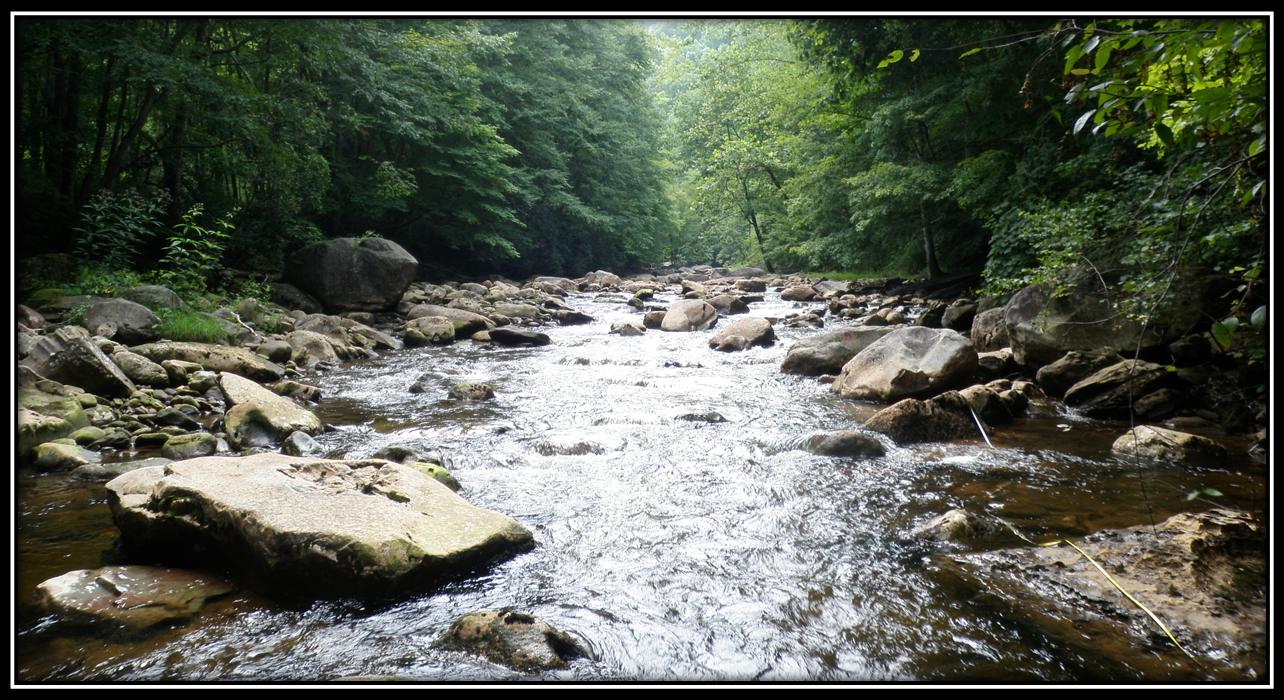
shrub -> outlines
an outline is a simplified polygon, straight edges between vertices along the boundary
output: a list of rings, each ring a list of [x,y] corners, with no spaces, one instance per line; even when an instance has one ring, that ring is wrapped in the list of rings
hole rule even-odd
[[[157,190],[151,199],[144,198],[136,189],[132,188],[119,196],[109,190],[102,190],[87,203],[82,212],[83,226],[75,229],[79,234],[74,252],[82,259],[91,262],[95,266],[110,271],[128,269],[140,246],[155,235],[161,229],[160,218],[171,198],[167,190]]]
[[[215,344],[227,341],[227,333],[218,319],[202,312],[186,309],[161,309],[156,312],[161,321],[156,330],[161,337],[172,340]]]

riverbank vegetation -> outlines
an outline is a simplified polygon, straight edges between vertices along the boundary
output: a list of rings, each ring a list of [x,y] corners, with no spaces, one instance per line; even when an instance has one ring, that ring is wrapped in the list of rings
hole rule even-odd
[[[289,252],[317,239],[374,234],[394,240],[422,260],[469,273],[581,275],[588,269],[634,269],[657,263],[758,264],[770,270],[836,269],[930,276],[984,270],[985,294],[999,295],[1036,281],[1058,288],[1077,274],[1115,276],[1137,301],[1124,311],[1141,317],[1184,265],[1205,265],[1236,276],[1238,294],[1229,308],[1244,328],[1265,297],[1269,203],[1265,21],[1259,18],[1054,21],[1039,17],[818,18],[797,20],[355,19],[21,16],[15,30],[16,239],[21,253],[77,251],[91,268],[174,276],[173,255],[201,256],[200,265],[280,271]],[[174,241],[174,225],[187,232],[218,232]]]

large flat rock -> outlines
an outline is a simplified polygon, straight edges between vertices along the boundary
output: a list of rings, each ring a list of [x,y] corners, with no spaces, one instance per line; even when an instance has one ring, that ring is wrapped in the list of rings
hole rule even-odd
[[[228,567],[253,587],[279,597],[311,599],[349,597],[384,598],[414,591],[467,573],[497,559],[508,557],[533,545],[533,534],[509,517],[471,505],[440,482],[411,467],[376,459],[349,461],[314,459],[266,453],[243,457],[203,457],[130,472],[108,483],[110,506],[126,547],[151,558],[181,564]]]

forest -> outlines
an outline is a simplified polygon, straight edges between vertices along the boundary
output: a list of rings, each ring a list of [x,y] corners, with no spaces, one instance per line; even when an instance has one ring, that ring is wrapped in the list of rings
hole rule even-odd
[[[57,251],[80,255],[82,287],[152,280],[200,291],[215,267],[279,272],[294,249],[324,238],[379,236],[395,241],[420,259],[426,274],[580,275],[595,269],[635,270],[662,264],[758,265],[772,271],[932,277],[983,270],[984,294],[1000,295],[1032,283],[1062,285],[1075,275],[1114,272],[1139,301],[1161,293],[1180,266],[1207,265],[1238,277],[1245,296],[1265,281],[1269,252],[1267,19],[1261,17],[1097,20],[1038,17],[805,18],[785,20],[533,19],[66,16],[17,16],[14,25],[14,235],[19,257]]]

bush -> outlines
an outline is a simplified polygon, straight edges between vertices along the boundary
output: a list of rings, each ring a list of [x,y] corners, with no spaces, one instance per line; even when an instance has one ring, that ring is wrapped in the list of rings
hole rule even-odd
[[[156,312],[161,321],[156,330],[161,337],[172,340],[215,344],[227,342],[228,336],[219,319],[202,312],[185,309],[161,309]]]
[[[93,262],[94,266],[111,271],[128,269],[141,246],[162,228],[159,219],[171,198],[167,190],[157,190],[151,199],[144,198],[135,188],[118,195],[107,189],[96,194],[82,210],[83,227],[73,229],[79,233],[74,253],[82,259]]]

